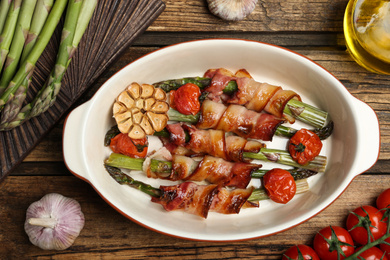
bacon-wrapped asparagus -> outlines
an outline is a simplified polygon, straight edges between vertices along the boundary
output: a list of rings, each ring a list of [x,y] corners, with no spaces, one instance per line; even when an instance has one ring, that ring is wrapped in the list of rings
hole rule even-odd
[[[249,152],[256,153],[260,151],[260,149],[266,147],[265,144],[254,140],[250,140],[234,135],[227,135],[223,130],[214,130],[210,129],[206,130],[198,129],[195,126],[181,123],[177,123],[175,124],[169,124],[166,126],[167,134],[167,138],[161,137],[165,147],[173,154],[180,155],[201,155],[206,154],[224,159],[224,160],[236,162],[248,162],[252,160],[242,157],[243,152]]]
[[[187,125],[187,130],[183,128],[184,124],[171,124],[167,128],[160,132],[156,132],[155,135],[167,140],[163,141],[164,146],[173,154],[191,156],[207,154],[217,157],[221,157],[225,160],[239,162],[249,162],[255,159],[264,161],[273,162],[314,171],[321,172],[325,170],[327,160],[325,156],[318,156],[310,163],[303,166],[296,163],[290,156],[288,151],[266,148],[263,143],[253,140],[248,140],[234,135],[230,136],[223,135],[224,132],[220,130],[202,130],[198,129],[192,125]],[[112,138],[121,132],[116,125],[107,132],[104,141],[104,146],[109,146]],[[325,133],[317,132],[321,137],[332,131],[326,130]],[[184,142],[183,146],[176,145]]]
[[[300,96],[292,90],[283,90],[281,87],[255,81],[247,71],[243,69],[234,74],[226,69],[221,68],[219,69],[211,69],[206,72],[203,77],[186,78],[162,81],[153,85],[160,88],[167,92],[174,90],[187,83],[191,83],[195,84],[201,89],[203,93],[208,93],[207,98],[214,100],[214,101],[221,100],[226,104],[236,104],[245,106],[249,109],[259,112],[264,110],[278,117],[282,117],[287,118],[290,122],[294,122],[294,118],[309,124],[317,128],[321,128],[325,126],[328,117],[328,113],[317,108],[302,102]]]
[[[132,158],[128,156],[116,153],[113,153],[104,161],[105,165],[115,167],[146,172],[147,177],[165,179],[175,181],[181,180],[202,181],[206,181],[215,184],[245,188],[252,178],[261,178],[266,171],[260,169],[261,165],[257,164],[238,162],[229,162],[222,159],[210,156],[206,156],[200,161],[189,157],[177,155],[172,156],[164,147],[147,159],[136,158]],[[296,180],[309,177],[319,172],[324,170],[324,165],[318,165],[318,161],[312,162],[302,168],[297,168],[289,170],[292,175]],[[278,150],[269,150],[269,153],[263,152],[259,154],[247,153],[253,156],[262,157],[261,159],[268,161],[274,160],[276,161],[280,160],[295,167],[300,166],[292,160],[288,161],[288,151],[284,154],[278,154]],[[166,153],[164,156],[164,150]]]
[[[109,158],[105,161],[105,164],[111,166],[136,170],[143,170],[149,178],[156,178],[165,179],[173,181],[206,181],[212,184],[241,188],[246,188],[250,181],[252,173],[261,168],[261,164],[256,164],[237,162],[229,162],[222,159],[210,156],[205,156],[200,161],[189,157],[178,155],[174,155],[170,161],[164,161],[148,158],[143,161],[141,168],[139,163],[142,159],[131,158],[124,155],[112,153]]]
[[[230,189],[217,185],[199,185],[192,182],[184,182],[180,184],[171,186],[162,186],[158,189],[139,181],[137,181],[122,172],[117,167],[105,166],[108,172],[117,183],[124,185],[128,185],[141,191],[151,196],[151,201],[162,205],[166,211],[181,210],[191,214],[194,214],[203,218],[207,218],[209,212],[215,212],[223,214],[238,214],[242,208],[258,207],[258,201],[268,199],[267,193],[261,188],[255,189],[252,187],[245,189]],[[304,179],[296,182],[297,189],[296,194],[305,192],[309,189],[307,181]]]
[[[176,110],[172,109],[169,109],[168,114],[170,120],[172,121],[183,122],[192,124],[196,124],[200,119],[202,115],[201,112],[196,115],[186,115],[182,114]],[[268,133],[271,137],[274,135],[290,138],[299,130],[279,124],[275,131],[271,131]],[[326,126],[318,128],[310,129],[310,130],[318,135],[321,140],[325,140],[331,135],[333,131],[334,125],[333,121],[330,121]],[[237,105],[232,106],[233,111],[235,107],[240,107]],[[160,133],[156,131],[155,135],[159,135]],[[257,112],[251,111],[252,115]],[[265,113],[257,113],[262,114],[268,115]],[[271,115],[270,119],[275,116]],[[218,105],[219,103],[212,102]],[[265,126],[262,127],[266,129]],[[244,115],[240,116],[243,117]],[[282,119],[277,119],[280,120]]]
[[[199,185],[192,182],[184,182],[174,186],[160,186],[161,193],[161,197],[152,197],[152,202],[160,204],[168,211],[178,210],[182,210],[188,213],[199,216],[203,218],[207,218],[209,212],[215,212],[223,214],[238,214],[242,207],[258,207],[258,203],[247,201],[253,191],[253,187],[245,189],[235,189],[231,190],[217,185]]]
[[[215,129],[234,133],[244,138],[248,138],[257,139],[265,141],[271,141],[279,125],[283,123],[283,119],[279,118],[267,113],[259,113],[238,105],[229,105],[229,106],[209,100],[205,100],[201,106],[200,117],[196,125],[199,129]]]

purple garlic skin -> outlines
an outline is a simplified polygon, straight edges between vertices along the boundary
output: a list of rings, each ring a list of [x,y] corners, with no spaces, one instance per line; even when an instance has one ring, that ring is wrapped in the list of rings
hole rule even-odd
[[[81,210],[80,204],[75,199],[68,198],[56,193],[50,193],[41,198],[41,200],[32,203],[27,210],[26,215],[26,219],[24,227],[26,232],[29,237],[31,243],[45,250],[64,250],[71,246],[84,226],[85,220],[84,215]]]
[[[207,0],[209,10],[214,15],[219,17],[224,20],[231,21],[238,21],[242,20],[251,13],[252,13],[256,6],[258,0]]]

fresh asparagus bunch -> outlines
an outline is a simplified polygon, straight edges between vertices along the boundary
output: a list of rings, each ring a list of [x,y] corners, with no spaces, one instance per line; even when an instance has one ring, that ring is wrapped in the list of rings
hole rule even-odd
[[[116,167],[106,165],[105,167],[107,171],[113,179],[117,182],[122,185],[127,185],[134,188],[139,190],[151,196],[156,197],[161,197],[161,190],[150,185],[136,180],[122,172],[121,170]],[[254,189],[248,200],[253,202],[256,201],[265,200],[269,199],[269,198],[266,192],[263,188]],[[296,180],[296,194],[300,194],[305,192],[309,190],[309,186],[306,179]]]
[[[53,0],[38,0],[36,5],[31,23],[30,29],[27,35],[24,47],[21,56],[20,60],[24,61],[29,53],[30,53],[36,42],[39,34],[41,31],[45,23],[53,4]],[[32,73],[30,72],[29,76],[24,79],[22,83],[17,90],[13,99],[7,103],[5,105],[1,115],[0,125],[3,126],[8,124],[8,122],[15,118],[15,117],[20,110],[23,103],[27,95],[28,88],[31,83],[30,75],[31,77]]]
[[[29,77],[32,73],[28,74],[14,85],[8,86],[7,90],[0,98],[0,108],[6,104],[9,106],[4,108],[0,124],[0,130],[8,130],[20,125],[25,121],[42,113],[48,109],[53,104],[60,89],[62,80],[74,54],[89,23],[97,4],[97,0],[69,0],[63,28],[61,41],[56,59],[56,63],[51,72],[49,77],[39,92],[38,92],[33,100],[22,108],[22,104],[25,98],[30,82]],[[34,36],[39,35],[36,42],[32,41],[26,46],[22,55],[22,60],[27,59],[35,50],[44,32],[44,28],[42,32],[36,31],[31,32],[32,39],[34,40]],[[45,25],[50,22],[50,17],[55,10],[55,5],[50,13]],[[49,6],[51,0],[37,0],[42,2]],[[58,0],[54,3],[57,4]]]
[[[67,0],[57,0],[54,5],[47,19],[39,37],[36,43],[30,53],[22,63],[3,93],[0,98],[0,106],[1,110],[8,101],[14,97],[15,93],[26,77],[28,77],[33,70],[36,63],[46,47],[65,9],[67,4]]]
[[[291,99],[287,104],[284,109],[284,114],[294,117],[296,119],[306,123],[317,128],[321,128],[324,127],[328,119],[328,113],[308,104],[302,102],[295,99]],[[211,84],[211,78],[199,77],[189,77],[185,78],[168,80],[160,82],[154,84],[154,86],[162,89],[167,92],[178,89],[181,86],[188,83],[192,83],[196,85],[201,89],[205,89],[207,87]],[[230,81],[224,89],[223,92],[225,94],[230,95],[236,92],[238,88],[236,81]]]

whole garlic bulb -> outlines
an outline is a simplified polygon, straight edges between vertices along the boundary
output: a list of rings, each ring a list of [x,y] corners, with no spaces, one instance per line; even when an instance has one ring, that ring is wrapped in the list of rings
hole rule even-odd
[[[26,220],[24,225],[25,231],[29,237],[31,243],[45,250],[62,250],[70,247],[78,236],[84,225],[85,220],[80,205],[75,199],[68,198],[56,193],[50,193],[41,198],[40,200],[33,203],[28,207],[26,214]]]
[[[224,20],[233,21],[237,21],[242,20],[254,10],[258,1],[259,0],[207,0],[209,9],[211,13],[219,17]]]

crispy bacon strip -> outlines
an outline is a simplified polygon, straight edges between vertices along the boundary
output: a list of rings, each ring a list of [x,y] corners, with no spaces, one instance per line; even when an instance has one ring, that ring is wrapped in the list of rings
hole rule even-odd
[[[228,161],[241,162],[249,162],[252,161],[242,157],[243,152],[251,152],[256,153],[266,146],[265,144],[257,141],[248,141],[247,139],[237,136],[226,136],[225,132],[221,130],[214,130],[210,129],[206,130],[199,129],[194,126],[181,123],[174,124],[167,125],[167,129],[170,133],[170,139],[162,142],[172,154],[189,156],[194,155],[202,155],[207,154],[212,156],[221,158]],[[184,139],[177,136],[185,136],[185,130],[191,138],[186,143]],[[185,148],[185,149],[178,148],[178,146]]]
[[[152,197],[152,202],[162,205],[166,211],[180,210],[205,218],[207,218],[209,212],[215,212],[225,214],[235,214],[239,213],[242,207],[258,207],[257,203],[251,203],[247,201],[253,190],[253,188],[243,189],[235,189],[231,190],[217,185],[198,185],[192,182],[184,182],[180,184],[172,186],[160,186],[161,193],[162,193],[160,197]]]
[[[215,212],[223,214],[238,214],[242,208],[258,207],[260,203],[256,202],[251,202],[247,201],[253,191],[253,187],[245,189],[236,189],[230,190],[226,188],[219,188],[218,190],[219,192],[215,195],[210,208],[210,212]]]
[[[207,77],[212,78],[210,86],[205,91],[210,92],[211,99],[215,101],[220,97],[222,101],[228,104],[234,104],[243,105],[248,108],[257,112],[265,111],[277,117],[282,117],[284,108],[290,99],[294,98],[301,100],[300,96],[292,90],[283,90],[281,87],[265,83],[261,83],[254,80],[246,70],[241,70],[234,74],[229,70],[222,68],[218,69],[212,69],[205,72],[204,76]],[[223,90],[226,86],[232,80],[237,82],[238,90],[226,100],[226,96],[222,96]]]
[[[261,168],[261,165],[248,163],[238,162],[235,163],[223,160],[223,159],[210,156],[205,156],[200,162],[186,156],[174,155],[172,161],[172,170],[170,174],[154,172],[151,171],[150,166],[146,171],[148,177],[166,179],[174,181],[184,180],[187,181],[206,181],[210,183],[225,186],[241,188],[246,188],[251,180],[251,175],[253,171]]]
[[[159,186],[162,193],[160,197],[152,197],[152,202],[160,204],[168,211],[178,210],[182,210],[188,213],[196,215],[201,217],[206,218],[210,209],[213,199],[215,195],[218,191],[218,185],[198,185],[194,183],[190,182],[186,182],[173,186]]]
[[[227,132],[232,132],[244,138],[248,138],[259,139],[265,141],[272,141],[272,138],[277,128],[284,120],[267,113],[259,113],[238,105],[229,105],[229,106],[209,100],[205,100],[201,107],[200,118],[196,126],[198,129],[215,129]]]

